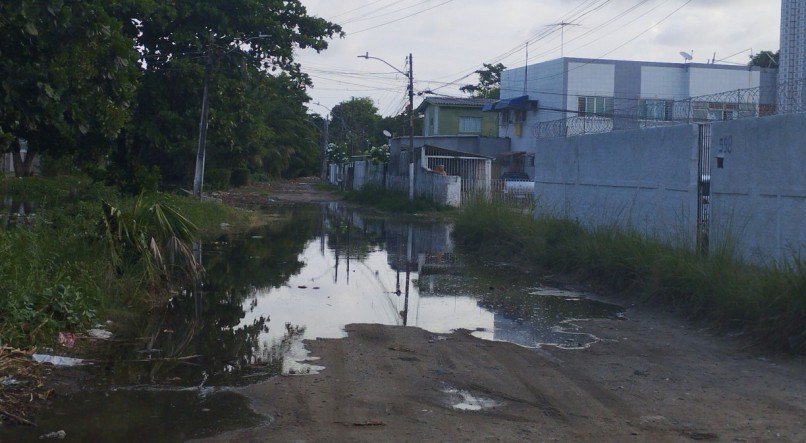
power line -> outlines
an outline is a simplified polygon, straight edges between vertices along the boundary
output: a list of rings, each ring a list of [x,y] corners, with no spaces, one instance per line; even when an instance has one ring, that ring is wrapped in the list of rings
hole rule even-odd
[[[422,5],[433,1],[435,0],[423,0],[423,1],[391,11],[376,15],[372,16],[367,16],[346,21],[342,24],[345,24],[363,21],[374,20],[378,18],[396,14],[396,13]]]
[[[452,2],[453,0],[447,0],[434,6],[421,10],[399,18],[367,28],[362,29],[348,34],[349,35],[353,35],[378,28],[401,21],[405,19],[409,18],[439,7]]]

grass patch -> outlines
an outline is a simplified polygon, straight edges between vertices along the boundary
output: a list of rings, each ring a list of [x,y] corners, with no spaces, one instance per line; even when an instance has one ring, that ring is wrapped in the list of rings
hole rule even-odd
[[[346,201],[366,206],[372,207],[385,212],[396,213],[413,213],[436,212],[446,211],[451,208],[434,202],[428,199],[417,197],[413,200],[409,200],[408,196],[404,193],[387,190],[381,187],[368,185],[358,190],[345,191],[344,196]]]
[[[737,260],[730,252],[730,248],[721,248],[709,255],[701,255],[688,248],[672,246],[631,231],[610,227],[587,231],[576,222],[545,217],[534,218],[529,214],[515,212],[502,205],[491,203],[476,203],[465,208],[458,217],[453,236],[459,249],[475,257],[510,261],[520,265],[547,271],[570,273],[603,289],[637,297],[669,307],[691,318],[709,321],[721,328],[741,330],[778,349],[798,354],[806,354],[806,263],[798,259],[772,267],[759,267]]]
[[[80,331],[97,321],[107,319],[108,312],[128,309],[164,299],[167,293],[167,275],[148,276],[142,266],[120,267],[114,265],[114,252],[103,227],[103,202],[122,208],[131,208],[136,197],[121,195],[114,189],[81,177],[61,177],[54,179],[36,177],[23,179],[9,178],[0,180],[0,198],[33,201],[34,215],[16,222],[16,226],[7,226],[7,214],[0,214],[0,327],[0,344],[24,347],[52,342],[59,331]],[[156,193],[143,196],[144,201],[174,208],[199,228],[201,236],[212,236],[224,222],[234,225],[249,222],[252,214],[215,203],[203,203],[189,197]]]

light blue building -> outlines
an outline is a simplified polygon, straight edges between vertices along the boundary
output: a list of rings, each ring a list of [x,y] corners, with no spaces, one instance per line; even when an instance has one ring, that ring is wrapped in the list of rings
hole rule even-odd
[[[534,151],[537,143],[544,142],[539,131],[546,123],[581,116],[586,118],[576,125],[562,126],[563,136],[620,129],[640,128],[642,119],[647,121],[702,120],[722,120],[733,119],[750,110],[756,114],[775,104],[777,70],[755,67],[699,63],[673,63],[575,58],[568,57],[504,71],[501,82],[501,100],[485,109],[499,114],[499,136],[511,138],[511,151],[528,155]],[[684,112],[674,105],[693,98],[730,91],[759,88],[756,94],[723,102],[718,99],[693,100]],[[531,175],[532,160],[526,160],[524,171]],[[590,125],[603,128],[598,131]]]

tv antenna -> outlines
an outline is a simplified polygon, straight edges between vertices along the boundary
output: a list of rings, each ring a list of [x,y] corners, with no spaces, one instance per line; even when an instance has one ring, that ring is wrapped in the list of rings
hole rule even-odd
[[[570,22],[566,22],[562,21],[562,22],[547,25],[547,27],[559,27],[561,31],[561,58],[564,57],[564,28],[568,26],[582,26],[579,24]]]

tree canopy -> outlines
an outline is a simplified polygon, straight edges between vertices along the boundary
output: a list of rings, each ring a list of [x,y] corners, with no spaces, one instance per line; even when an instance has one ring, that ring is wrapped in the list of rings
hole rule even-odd
[[[51,156],[72,155],[87,169],[105,180],[138,189],[144,176],[160,175],[164,182],[186,185],[191,176],[197,140],[205,66],[210,65],[208,153],[208,168],[224,170],[244,169],[268,175],[290,175],[316,171],[320,135],[311,124],[305,104],[309,99],[305,89],[312,84],[294,57],[294,50],[308,48],[318,51],[327,49],[329,39],[343,35],[338,25],[308,14],[300,0],[178,0],[167,2],[148,0],[106,1],[22,0],[0,4],[0,151],[19,150],[18,139],[27,139],[30,153],[44,153]]]
[[[502,72],[507,68],[502,63],[492,64],[484,63],[482,69],[475,71],[479,78],[478,84],[474,85],[470,84],[462,86],[460,90],[477,98],[487,98],[496,99],[500,98],[500,84]]]
[[[779,64],[779,57],[780,51],[775,51],[765,50],[750,56],[749,66],[755,66],[767,68],[778,68]]]

